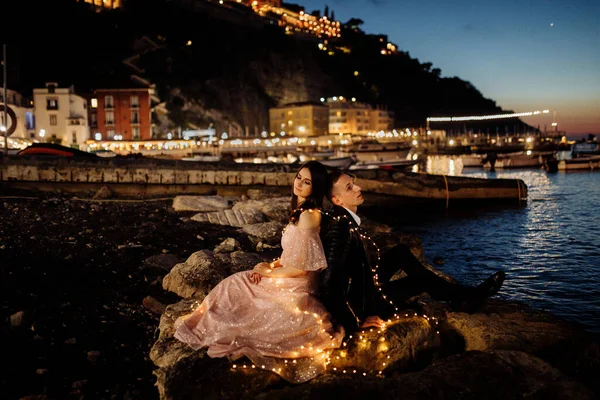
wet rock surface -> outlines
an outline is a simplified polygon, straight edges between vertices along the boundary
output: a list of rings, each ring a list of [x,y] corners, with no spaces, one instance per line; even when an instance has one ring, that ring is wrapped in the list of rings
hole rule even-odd
[[[183,262],[192,254],[203,249],[211,250],[228,238],[234,238],[241,248],[254,251],[254,246],[238,228],[197,222],[188,218],[196,213],[174,212],[171,201],[123,201],[115,199],[91,201],[93,196],[76,198],[72,195],[47,193],[0,192],[0,314],[2,325],[0,332],[0,353],[3,359],[0,377],[0,397],[4,399],[19,399],[28,396],[50,399],[156,399],[158,395],[152,370],[154,366],[147,356],[158,333],[159,313],[168,305],[181,299],[162,288],[162,279],[177,263]]]
[[[252,267],[256,262],[278,256],[283,202],[271,201],[267,214],[263,195],[253,192],[233,208],[261,212],[267,222],[244,228],[192,220],[197,211],[174,211],[171,200],[138,200],[77,198],[62,194],[0,193],[0,310],[3,323],[0,333],[0,350],[3,357],[0,392],[6,399],[263,399],[338,398],[501,399],[595,399],[599,395],[600,351],[598,338],[548,315],[520,304],[491,300],[476,312],[457,312],[425,295],[413,300],[418,310],[405,309],[385,333],[367,329],[347,342],[347,346],[334,352],[328,372],[303,385],[290,385],[271,372],[250,368],[233,368],[229,360],[208,358],[204,350],[196,351],[172,338],[174,320],[197,306],[207,292],[225,276]],[[383,250],[399,241],[409,246],[415,255],[424,260],[423,249],[418,238],[391,231],[387,226],[365,219],[365,228]],[[435,324],[412,311],[435,318]]]

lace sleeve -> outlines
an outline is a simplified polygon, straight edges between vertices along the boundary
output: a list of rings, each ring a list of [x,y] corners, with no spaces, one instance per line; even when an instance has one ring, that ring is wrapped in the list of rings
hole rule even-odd
[[[281,263],[284,267],[287,266],[307,271],[317,271],[327,268],[327,263],[323,248],[319,235],[319,229],[306,229],[296,228],[293,236],[284,248],[281,257]]]

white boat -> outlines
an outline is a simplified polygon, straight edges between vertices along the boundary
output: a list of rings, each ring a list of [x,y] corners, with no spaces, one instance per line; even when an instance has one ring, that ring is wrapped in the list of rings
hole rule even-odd
[[[597,156],[580,157],[562,160],[558,161],[558,167],[557,165],[559,171],[578,170],[589,170],[600,169],[600,155],[595,155]]]
[[[460,157],[463,167],[467,168],[468,167],[479,167],[479,168],[483,167],[483,156],[479,154],[468,154],[466,155],[461,155]]]
[[[350,170],[355,170],[376,169],[388,167],[391,168],[402,168],[411,167],[419,162],[416,160],[408,160],[404,159],[406,160],[388,161],[357,162],[349,167]]]
[[[348,156],[344,156],[346,157],[333,157],[321,160],[319,161],[324,165],[337,168],[344,169],[350,168],[355,162],[355,158]]]
[[[544,162],[542,153],[520,152],[515,153],[498,154],[494,166],[497,169],[520,168],[530,168],[541,167]],[[483,159],[484,160],[483,167],[489,169],[491,166],[488,155],[485,155]]]

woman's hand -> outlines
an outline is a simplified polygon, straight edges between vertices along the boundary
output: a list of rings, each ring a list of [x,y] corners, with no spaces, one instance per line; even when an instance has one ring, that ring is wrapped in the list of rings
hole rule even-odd
[[[272,269],[269,263],[264,262],[260,262],[262,263],[257,264],[253,269],[254,272],[262,275],[265,276],[272,272]]]
[[[260,281],[262,277],[262,275],[256,272],[252,272],[249,278],[251,282],[255,284],[259,284]]]
[[[265,262],[261,262],[254,267],[252,272],[249,277],[250,279],[254,284],[258,284],[261,280],[263,276],[268,276],[272,271],[270,264]]]

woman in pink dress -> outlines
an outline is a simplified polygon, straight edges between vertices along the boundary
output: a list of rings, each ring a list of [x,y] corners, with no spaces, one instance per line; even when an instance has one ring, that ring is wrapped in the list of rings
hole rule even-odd
[[[259,368],[269,369],[291,382],[298,383],[308,381],[324,371],[328,357],[332,350],[340,346],[344,335],[343,328],[332,326],[330,315],[316,296],[319,271],[328,267],[319,235],[322,203],[327,187],[327,171],[323,164],[311,160],[302,166],[295,177],[291,200],[292,212],[281,239],[282,253],[280,258],[271,263],[259,263],[253,270],[236,273],[224,279],[207,295],[198,308],[190,314],[180,317],[175,323],[175,338],[197,349],[208,347],[207,354],[211,357],[230,357],[233,361],[245,355]]]

